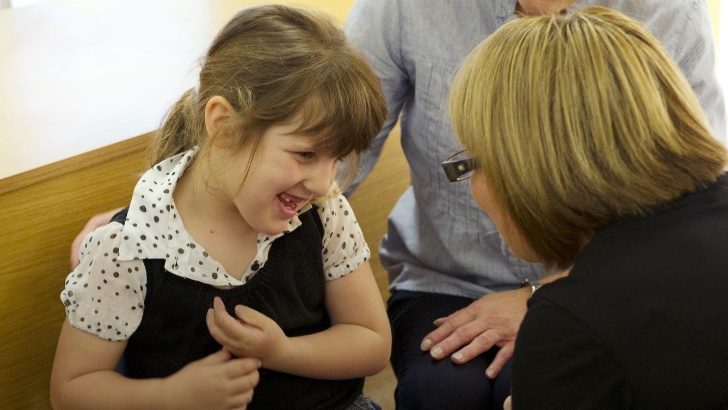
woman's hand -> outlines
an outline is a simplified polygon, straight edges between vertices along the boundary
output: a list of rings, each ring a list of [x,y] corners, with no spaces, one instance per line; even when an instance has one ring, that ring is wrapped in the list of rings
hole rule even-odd
[[[182,410],[188,409],[193,410],[199,409],[222,410],[245,410],[252,399],[254,388],[258,384],[260,360],[251,358],[239,358],[231,359],[231,352],[224,348],[219,351],[197,361],[190,363],[163,381],[164,385],[163,391],[167,394],[167,407]]]
[[[504,410],[512,410],[512,396],[508,396],[505,401],[504,404]]]
[[[500,349],[485,372],[488,378],[494,378],[511,357],[514,350],[516,337],[521,323],[527,310],[527,301],[531,294],[530,288],[523,288],[516,290],[489,294],[482,297],[465,308],[458,311],[445,318],[438,319],[434,324],[439,327],[425,337],[421,346],[424,351],[429,350],[433,358],[441,359],[458,349],[451,357],[454,362],[458,364],[464,363],[498,345]]]
[[[285,334],[276,322],[264,315],[248,307],[241,305],[235,307],[237,319],[228,314],[222,301],[219,297],[215,297],[214,308],[209,310],[207,316],[207,323],[210,333],[215,340],[235,355],[239,357],[252,357],[260,359],[265,366],[267,361],[283,354],[290,339]]]
[[[451,358],[456,364],[462,364],[487,351],[494,346],[499,346],[500,349],[485,372],[488,378],[495,378],[506,363],[512,357],[519,328],[527,310],[527,301],[531,295],[530,288],[521,288],[516,290],[487,294],[466,307],[444,318],[437,319],[434,324],[439,328],[424,337],[421,347],[424,351],[430,350],[432,357],[439,360],[459,349]],[[572,267],[570,267],[541,279],[541,283],[546,284],[568,276]]]
[[[96,215],[90,219],[79,234],[75,238],[71,246],[70,266],[73,271],[80,262],[79,257],[79,251],[84,238],[91,232],[96,229],[109,223],[112,217],[123,208],[118,208],[111,211]]]

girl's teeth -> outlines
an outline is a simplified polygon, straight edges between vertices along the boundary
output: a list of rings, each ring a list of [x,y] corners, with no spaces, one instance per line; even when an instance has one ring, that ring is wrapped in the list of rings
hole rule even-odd
[[[290,200],[291,199],[284,194],[280,194],[279,196],[285,208],[292,210],[296,208],[296,203]]]

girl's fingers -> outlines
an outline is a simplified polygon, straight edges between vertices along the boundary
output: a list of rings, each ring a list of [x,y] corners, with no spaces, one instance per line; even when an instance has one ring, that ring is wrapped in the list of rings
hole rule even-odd
[[[236,358],[227,363],[226,364],[226,375],[231,378],[242,379],[254,375],[254,378],[256,385],[258,377],[257,371],[261,365],[261,360],[254,358]]]
[[[247,405],[252,401],[253,393],[254,395],[253,389],[244,393],[235,396],[231,398],[228,404],[228,410],[243,410],[247,409]]]
[[[234,336],[240,332],[241,328],[240,323],[228,313],[223,302],[219,297],[215,297],[214,302],[214,321],[217,326],[223,331],[230,336]]]
[[[237,305],[235,308],[235,313],[245,324],[259,329],[265,329],[268,323],[271,319],[257,311],[253,309],[243,305]]]
[[[231,338],[223,327],[219,326],[218,322],[216,318],[214,309],[209,309],[206,317],[206,321],[210,335],[220,344],[224,346],[229,346]]]

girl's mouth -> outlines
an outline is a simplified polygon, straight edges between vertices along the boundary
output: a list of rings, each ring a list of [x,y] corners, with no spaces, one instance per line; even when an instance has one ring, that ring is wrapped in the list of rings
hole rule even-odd
[[[280,204],[279,208],[284,216],[289,219],[294,216],[297,210],[298,210],[299,204],[305,201],[305,199],[285,193],[282,193],[277,195]]]

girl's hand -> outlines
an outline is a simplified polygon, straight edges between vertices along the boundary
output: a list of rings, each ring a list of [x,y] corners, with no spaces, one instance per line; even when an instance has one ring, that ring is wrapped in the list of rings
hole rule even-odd
[[[163,381],[165,385],[164,391],[168,394],[168,407],[182,410],[187,409],[194,410],[199,409],[222,410],[244,410],[253,398],[253,390],[259,379],[258,369],[261,361],[252,358],[238,359],[231,359],[231,353],[225,347],[219,351],[197,361],[190,363]]]
[[[235,355],[239,357],[252,357],[260,359],[264,365],[273,358],[280,358],[290,341],[278,324],[266,316],[248,307],[241,305],[235,306],[236,319],[227,313],[224,304],[220,298],[216,297],[214,301],[214,309],[209,310],[207,316],[207,323],[210,333],[215,340]]]

